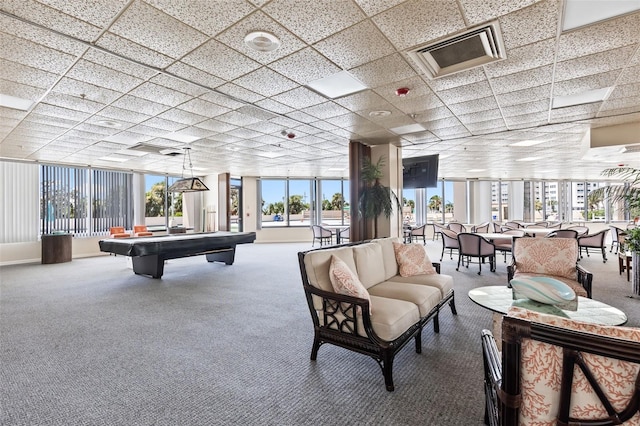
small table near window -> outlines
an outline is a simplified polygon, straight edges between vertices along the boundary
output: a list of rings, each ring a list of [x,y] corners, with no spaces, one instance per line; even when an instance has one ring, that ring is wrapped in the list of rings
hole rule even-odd
[[[54,233],[50,234],[46,234],[41,236],[41,264],[49,264],[69,262],[72,260],[72,240],[73,234],[69,233]]]

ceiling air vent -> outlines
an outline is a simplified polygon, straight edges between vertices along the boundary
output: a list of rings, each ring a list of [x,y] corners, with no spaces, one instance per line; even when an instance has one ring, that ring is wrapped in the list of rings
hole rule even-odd
[[[429,78],[433,79],[507,58],[498,21],[495,21],[437,42],[417,47],[406,53],[412,58],[420,68]]]

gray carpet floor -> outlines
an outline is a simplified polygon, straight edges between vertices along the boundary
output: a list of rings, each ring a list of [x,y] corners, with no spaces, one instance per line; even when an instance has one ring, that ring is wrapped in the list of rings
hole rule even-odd
[[[398,355],[394,367],[395,392],[386,392],[380,368],[371,358],[324,344],[315,362],[310,361],[312,325],[302,288],[296,252],[311,248],[309,243],[297,244],[256,244],[239,246],[234,266],[207,263],[203,257],[169,260],[161,280],[134,275],[123,256],[106,256],[78,259],[66,264],[5,266],[0,268],[0,424],[5,425],[301,425],[314,424],[381,425],[482,425],[483,417],[482,364],[480,342],[480,329],[491,327],[491,313],[470,301],[466,294],[471,287],[506,284],[506,267],[500,257],[496,273],[476,274],[477,265],[455,272],[455,262],[445,257],[441,271],[454,277],[458,315],[454,317],[447,308],[441,316],[441,332],[436,335],[431,327],[423,331],[423,353],[417,355],[410,344]],[[598,254],[580,262],[595,274],[593,297],[626,311],[630,326],[640,327],[640,300],[629,298],[631,285],[619,275],[614,255],[605,265]],[[441,243],[429,241],[426,246],[433,260],[439,260]]]

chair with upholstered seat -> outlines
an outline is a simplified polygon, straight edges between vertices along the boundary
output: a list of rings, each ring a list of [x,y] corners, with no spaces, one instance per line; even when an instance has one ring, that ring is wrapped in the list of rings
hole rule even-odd
[[[125,228],[121,226],[113,226],[115,227],[110,227],[110,237],[113,238],[127,238],[131,237],[131,234],[125,230]]]
[[[449,228],[445,225],[440,223],[434,222],[433,224],[434,230],[434,234],[432,238],[432,240],[434,240],[438,238],[438,236],[442,230],[448,230]]]
[[[605,241],[606,235],[609,229],[605,229],[593,234],[584,235],[578,237],[578,243],[580,250],[580,256],[582,259],[582,251],[584,250],[589,258],[589,253],[588,248],[593,248],[600,249],[603,259],[603,263],[607,262]]]
[[[503,232],[501,223],[496,222],[492,222],[490,228],[492,231],[490,232],[497,233],[501,233]]]
[[[483,223],[476,225],[473,226],[471,230],[471,232],[476,233],[488,233],[490,224],[489,222],[483,222]]]
[[[507,235],[511,235],[512,237],[502,238],[497,238],[493,240],[496,250],[503,253],[504,260],[505,264],[507,261],[506,257],[507,253],[511,253],[512,249],[512,241],[513,237],[522,237],[526,235],[525,231],[521,229],[511,229],[504,232],[503,234]]]
[[[148,231],[148,229],[146,225],[134,225],[133,230],[133,234],[135,237],[152,236],[153,234],[152,232]]]
[[[550,238],[555,238],[553,237],[562,238],[572,238],[577,239],[578,237],[578,233],[576,230],[570,229],[559,229],[551,232],[545,237]]]
[[[333,240],[333,232],[329,229],[323,227],[319,225],[312,225],[313,238],[312,242],[312,246],[314,246],[316,240],[319,240],[321,247],[325,243],[332,244]]]
[[[350,227],[346,227],[348,228],[341,229],[339,232],[340,238],[340,242],[350,241]]]
[[[409,230],[409,238],[410,242],[417,241],[420,239],[424,240],[423,241],[423,245],[426,245],[426,224],[421,226],[420,226]]]
[[[628,327],[598,325],[516,307],[512,307],[502,321],[500,336],[494,336],[490,330],[483,330],[481,336],[484,371],[485,409],[484,423],[492,426],[541,425],[638,425],[640,402],[640,330]],[[495,339],[502,341],[500,353]]]
[[[453,260],[453,250],[458,251],[459,247],[458,239],[457,238],[457,234],[453,231],[448,229],[444,229],[439,232],[441,233],[443,245],[440,261],[442,261],[444,254],[446,249],[449,249],[450,259]]]
[[[586,235],[589,233],[589,228],[585,226],[570,226],[565,229],[574,230],[578,232],[578,237]]]
[[[466,227],[462,224],[458,222],[451,222],[448,224],[448,228],[456,233],[467,232]]]
[[[467,269],[471,262],[471,258],[477,258],[479,267],[478,274],[479,276],[481,273],[482,262],[483,264],[488,257],[490,265],[490,271],[495,271],[495,255],[496,249],[495,245],[483,237],[477,234],[461,232],[457,236],[459,245],[458,258],[458,263],[456,269],[458,272],[461,262],[465,267],[465,259]]]
[[[609,227],[611,231],[612,235],[612,241],[610,249],[610,254],[613,250],[615,246],[616,251],[615,253],[617,254],[619,250],[619,241],[621,236],[626,234],[626,230],[621,229],[621,228],[611,225]]]

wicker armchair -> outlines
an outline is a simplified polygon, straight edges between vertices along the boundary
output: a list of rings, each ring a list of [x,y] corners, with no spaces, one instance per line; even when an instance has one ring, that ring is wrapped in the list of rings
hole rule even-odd
[[[495,336],[502,339],[502,353],[498,352],[494,337],[490,331],[484,329],[481,336],[484,366],[485,410],[485,424],[502,426],[540,424],[606,425],[637,424],[640,420],[640,330],[622,327],[601,326],[528,311],[519,314],[515,311],[504,317],[502,324],[502,336]]]

